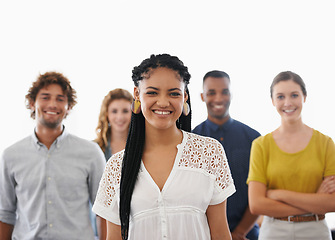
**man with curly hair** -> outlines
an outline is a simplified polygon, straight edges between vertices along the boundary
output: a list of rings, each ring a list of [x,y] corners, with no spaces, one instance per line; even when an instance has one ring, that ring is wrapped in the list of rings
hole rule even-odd
[[[72,88],[68,79],[60,73],[54,72],[48,72],[40,76],[32,85],[26,97],[27,108],[31,110],[31,117],[36,120],[36,126],[33,134],[5,149],[0,160],[0,239],[4,240],[11,239],[90,239],[94,238],[89,216],[89,201],[94,202],[99,183],[105,164],[104,156],[98,145],[94,142],[82,139],[69,133],[62,123],[76,103],[76,91]]]

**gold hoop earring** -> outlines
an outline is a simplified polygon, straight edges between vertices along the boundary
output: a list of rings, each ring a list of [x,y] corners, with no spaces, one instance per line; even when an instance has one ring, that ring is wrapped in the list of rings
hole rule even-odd
[[[141,111],[141,104],[140,100],[133,100],[131,107],[132,112],[135,114],[139,114]]]
[[[184,102],[183,106],[183,110],[182,111],[185,116],[188,116],[190,112],[190,108],[188,103],[186,102]]]

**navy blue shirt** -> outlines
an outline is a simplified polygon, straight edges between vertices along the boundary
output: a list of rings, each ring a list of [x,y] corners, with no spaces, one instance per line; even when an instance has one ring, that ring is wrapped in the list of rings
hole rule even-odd
[[[192,132],[203,136],[207,136],[215,138],[223,145],[229,164],[236,189],[235,193],[227,199],[227,217],[230,231],[233,231],[240,221],[248,205],[248,188],[246,181],[248,176],[249,166],[250,150],[252,142],[255,138],[259,137],[260,133],[246,125],[234,119],[230,118],[227,122],[220,126],[212,122],[208,119],[194,128]],[[254,228],[248,233],[247,238],[252,239],[257,239],[259,228],[257,224],[255,224]]]

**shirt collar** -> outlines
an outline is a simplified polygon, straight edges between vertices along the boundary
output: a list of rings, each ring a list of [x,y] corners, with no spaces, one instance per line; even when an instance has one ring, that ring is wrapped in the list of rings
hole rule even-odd
[[[206,124],[208,125],[211,130],[216,131],[220,130],[221,129],[225,130],[229,129],[234,120],[230,117],[228,120],[228,121],[221,125],[218,125],[208,119],[206,120]]]
[[[57,148],[60,148],[61,144],[65,141],[64,140],[68,134],[68,132],[66,130],[64,124],[63,126],[63,130],[61,134],[61,135],[58,136],[55,140],[52,145],[56,145]],[[35,145],[39,150],[44,144],[40,142],[36,135],[36,129],[35,127],[34,132],[32,135],[33,141]]]

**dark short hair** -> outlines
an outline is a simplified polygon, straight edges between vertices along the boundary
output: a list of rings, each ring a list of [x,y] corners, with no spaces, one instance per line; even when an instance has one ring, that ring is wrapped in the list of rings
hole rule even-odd
[[[222,78],[226,77],[229,81],[230,79],[230,78],[228,74],[226,72],[217,70],[215,70],[207,72],[203,78],[203,84],[208,77],[218,78]]]
[[[307,92],[305,84],[302,78],[297,74],[291,71],[285,71],[281,72],[274,78],[270,87],[270,95],[272,99],[273,89],[273,87],[278,83],[282,81],[286,81],[291,80],[298,84],[300,86],[304,96],[307,96]]]

